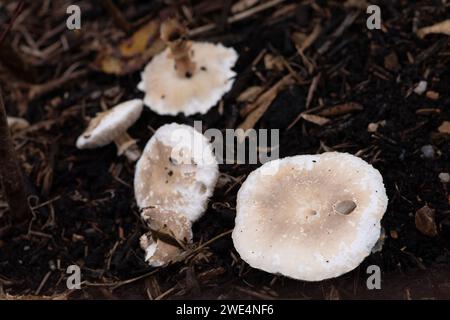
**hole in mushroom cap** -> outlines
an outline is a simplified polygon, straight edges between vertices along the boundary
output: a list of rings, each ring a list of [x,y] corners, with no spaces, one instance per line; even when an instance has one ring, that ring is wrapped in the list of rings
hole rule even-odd
[[[351,200],[343,200],[345,201],[340,201],[334,204],[333,207],[334,211],[338,213],[338,214],[347,215],[348,215],[354,211],[357,206],[355,202]]]

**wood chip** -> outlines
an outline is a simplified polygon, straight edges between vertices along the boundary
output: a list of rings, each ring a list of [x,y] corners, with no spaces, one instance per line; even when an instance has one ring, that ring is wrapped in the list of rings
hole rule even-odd
[[[416,211],[415,218],[415,224],[417,229],[423,234],[430,237],[434,237],[438,234],[437,227],[435,220],[435,210],[430,208],[426,205],[420,209]]]
[[[259,2],[259,0],[241,0],[237,2],[231,7],[231,11],[233,14],[244,11],[250,8]]]
[[[431,90],[426,92],[426,97],[431,100],[435,100],[439,99],[440,96],[438,92],[432,91]]]
[[[284,68],[284,64],[282,59],[281,58],[269,53],[264,56],[264,64],[266,69],[269,70],[282,71]]]
[[[337,116],[349,113],[356,111],[360,111],[364,109],[362,105],[358,103],[353,102],[349,102],[347,103],[341,104],[333,106],[323,110],[323,111],[319,112],[319,115],[325,117],[330,117]]]
[[[301,118],[302,118],[307,121],[313,123],[317,125],[322,126],[326,124],[330,121],[330,119],[320,116],[312,114],[301,114]]]
[[[399,70],[400,68],[400,66],[397,54],[395,52],[391,52],[391,53],[384,57],[384,66],[387,70],[392,71],[394,72]]]
[[[417,31],[417,34],[419,38],[424,38],[426,35],[431,34],[441,34],[450,35],[450,19],[435,24],[433,25],[422,28]]]
[[[251,86],[245,90],[238,96],[237,101],[240,102],[254,102],[258,96],[262,93],[263,89],[263,87],[259,86]]]
[[[438,131],[441,133],[448,134],[450,134],[450,121],[445,121],[438,127]]]

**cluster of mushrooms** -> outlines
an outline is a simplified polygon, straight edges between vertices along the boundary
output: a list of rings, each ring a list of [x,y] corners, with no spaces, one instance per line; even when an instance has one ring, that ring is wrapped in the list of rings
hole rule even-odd
[[[232,87],[235,74],[232,69],[238,59],[235,50],[216,44],[187,41],[185,27],[173,18],[162,23],[161,36],[169,48],[153,58],[145,68],[138,88],[145,93],[144,101],[137,99],[124,102],[92,119],[87,129],[76,141],[79,149],[100,147],[115,142],[119,154],[132,161],[137,161],[134,181],[135,197],[143,219],[151,230],[141,237],[141,246],[145,251],[145,259],[151,266],[160,267],[183,259],[193,241],[192,225],[206,211],[208,200],[212,195],[219,175],[218,165],[210,140],[190,126],[174,123],[161,126],[154,134],[142,152],[127,131],[140,117],[144,104],[157,113],[163,115],[206,113]],[[336,277],[357,267],[370,253],[380,236],[380,221],[386,209],[388,200],[380,173],[364,160],[346,153],[328,152],[320,155],[301,155],[268,162],[250,174],[238,192],[236,214],[236,224],[232,236],[235,247],[242,258],[253,267],[300,280],[315,281]]]

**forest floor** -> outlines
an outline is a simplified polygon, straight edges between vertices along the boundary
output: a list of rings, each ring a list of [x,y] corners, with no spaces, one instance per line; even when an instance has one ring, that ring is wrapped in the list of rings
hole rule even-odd
[[[30,193],[34,216],[26,234],[14,233],[0,240],[0,296],[47,296],[63,298],[147,299],[218,298],[271,299],[284,298],[307,299],[419,299],[450,298],[450,184],[441,181],[438,174],[450,171],[450,134],[438,130],[443,122],[450,120],[450,38],[445,35],[429,35],[422,39],[416,36],[416,30],[450,18],[447,1],[373,1],[381,7],[382,30],[368,30],[365,1],[261,1],[270,5],[245,8],[240,12],[228,1],[180,1],[181,5],[167,5],[162,1],[115,1],[127,23],[121,23],[118,17],[92,1],[78,1],[82,14],[82,30],[72,32],[66,28],[66,8],[72,1],[28,1],[0,49],[0,81],[9,115],[25,117],[32,125],[13,134]],[[369,256],[358,268],[338,278],[316,283],[305,283],[253,269],[240,259],[233,246],[230,233],[234,226],[236,194],[241,184],[256,165],[221,165],[219,182],[205,214],[194,226],[194,248],[202,246],[187,259],[165,268],[151,268],[144,261],[144,254],[139,245],[139,236],[145,232],[134,197],[133,186],[134,165],[117,156],[114,145],[95,150],[77,150],[74,142],[86,127],[88,117],[119,102],[144,96],[137,87],[144,64],[161,48],[156,36],[159,20],[176,12],[181,14],[191,31],[193,40],[220,42],[236,49],[239,55],[235,85],[219,104],[205,115],[162,117],[146,108],[141,118],[129,131],[143,148],[157,127],[172,122],[191,124],[201,119],[204,128],[236,128],[246,119],[253,104],[243,98],[242,93],[251,86],[263,93],[273,91],[265,96],[270,106],[253,128],[280,128],[280,157],[329,151],[349,152],[366,160],[381,172],[390,201],[382,222],[386,236],[382,250]],[[416,228],[415,213],[425,205],[434,210],[437,235],[427,237]],[[66,287],[66,268],[74,263],[82,268],[82,290],[68,291]],[[367,290],[366,267],[377,264],[382,270],[382,290]],[[20,1],[8,1],[0,6],[0,26],[6,27]],[[5,201],[0,197],[0,227],[9,225],[9,213]],[[277,91],[275,85],[289,74],[294,83]],[[129,35],[143,27],[148,28],[144,38]],[[422,80],[428,84],[423,93],[414,90]]]

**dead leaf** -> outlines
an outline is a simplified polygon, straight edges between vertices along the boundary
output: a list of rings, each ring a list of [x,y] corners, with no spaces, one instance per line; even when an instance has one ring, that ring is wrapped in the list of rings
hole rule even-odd
[[[450,121],[445,121],[438,127],[438,131],[441,133],[448,134],[450,134]]]
[[[152,20],[143,26],[130,37],[124,40],[116,46],[105,44],[101,47],[93,66],[105,73],[122,76],[139,70],[155,55],[161,52],[165,48],[165,44],[159,37],[160,20]]]
[[[329,122],[330,120],[330,119],[320,116],[312,114],[302,114],[301,117],[305,120],[312,123],[322,126]]]
[[[351,112],[363,110],[364,109],[362,105],[358,103],[353,102],[349,102],[347,103],[341,104],[330,107],[320,112],[319,113],[320,116],[329,117],[331,117],[346,114]]]
[[[433,25],[422,28],[417,31],[417,34],[419,38],[424,38],[426,35],[431,34],[443,34],[450,35],[450,20],[446,20],[441,22],[440,22]]]
[[[430,208],[426,205],[420,209],[416,211],[415,218],[415,224],[417,229],[423,234],[427,236],[432,237],[436,236],[438,234],[437,227],[435,220],[435,210]]]

